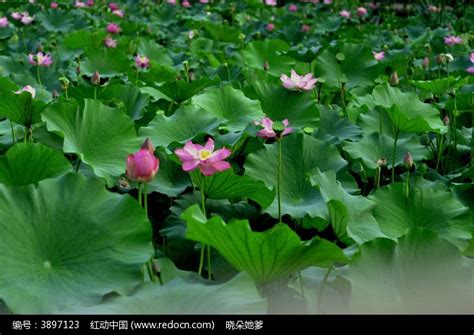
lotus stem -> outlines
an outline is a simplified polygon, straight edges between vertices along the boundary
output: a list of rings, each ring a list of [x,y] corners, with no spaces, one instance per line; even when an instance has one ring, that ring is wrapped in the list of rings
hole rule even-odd
[[[277,184],[277,191],[278,211],[278,218],[280,224],[282,221],[281,199],[281,194],[282,174],[282,139],[281,137],[278,141],[278,174],[277,179],[278,177]]]
[[[391,180],[392,184],[395,180],[395,169],[396,163],[395,165],[396,155],[396,151],[398,139],[400,131],[401,130],[397,129],[395,131],[395,137],[393,149],[392,162],[392,167]]]

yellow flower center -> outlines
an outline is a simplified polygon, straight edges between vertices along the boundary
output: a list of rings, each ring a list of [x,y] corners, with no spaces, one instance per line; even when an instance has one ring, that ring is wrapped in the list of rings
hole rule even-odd
[[[212,155],[211,151],[207,150],[200,150],[198,154],[201,161],[203,161],[207,159]]]

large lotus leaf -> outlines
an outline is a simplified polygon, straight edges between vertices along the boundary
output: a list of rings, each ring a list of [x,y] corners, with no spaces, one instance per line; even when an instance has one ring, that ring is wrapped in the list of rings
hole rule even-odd
[[[149,58],[151,63],[154,63],[161,66],[165,66],[172,67],[173,65],[173,61],[168,55],[165,47],[161,46],[153,41],[151,40],[144,40],[139,43],[138,49],[138,54],[141,56],[145,56]]]
[[[295,218],[302,218],[308,214],[313,217],[327,217],[326,205],[319,191],[311,185],[307,175],[317,168],[323,171],[339,171],[346,166],[346,162],[340,155],[336,147],[307,135],[299,134],[294,134],[282,138],[282,188],[281,192],[282,206],[282,214],[288,214]],[[269,187],[277,188],[278,164],[278,143],[264,146],[265,148],[249,155],[245,163],[246,174],[254,179],[261,180]],[[266,210],[273,217],[278,217],[278,209],[277,198]]]
[[[335,143],[339,144],[341,141],[346,140],[356,141],[360,140],[362,136],[362,132],[361,128],[354,124],[350,122],[349,118],[341,118],[338,112],[333,110],[326,106],[320,106],[319,110],[320,114],[320,121],[318,131],[315,136],[315,137],[330,143]]]
[[[16,94],[12,92],[7,91],[7,92],[0,93],[0,116],[7,117],[9,120],[18,124],[30,126],[40,121],[40,112],[41,108],[37,108],[33,102],[31,94],[27,92],[24,92],[20,94]],[[39,101],[38,104],[42,104]]]
[[[472,218],[469,209],[465,207],[449,192],[429,188],[412,190],[408,199],[405,195],[405,185],[402,183],[395,183],[383,187],[378,190],[368,198],[378,204],[373,213],[379,223],[381,230],[388,236],[392,238],[397,238],[405,234],[406,230],[413,227],[421,227],[432,230],[437,232],[441,238],[444,238],[452,243],[462,249],[466,248],[471,238]]]
[[[284,88],[280,85],[275,85],[270,82],[264,81],[257,81],[252,84],[253,91],[248,93],[251,98],[259,99],[261,106],[264,113],[273,120],[280,120],[288,119],[291,127],[316,127],[318,123],[319,114],[314,101],[308,93],[304,93],[291,91]]]
[[[350,156],[353,160],[361,159],[367,169],[374,170],[378,167],[377,161],[384,158],[386,159],[388,168],[392,168],[392,163],[394,139],[388,135],[377,133],[371,133],[373,134],[367,135],[357,142],[344,142],[344,149]],[[410,152],[415,162],[418,162],[425,158],[428,153],[427,147],[421,145],[417,136],[411,135],[399,139],[397,142],[395,161],[396,166],[403,163],[406,153]]]
[[[328,202],[330,218],[336,232],[338,236],[345,237],[345,233],[357,243],[362,243],[378,237],[387,237],[381,230],[379,225],[375,219],[373,213],[376,203],[362,196],[355,196],[348,193],[336,179],[336,174],[332,171],[323,172],[317,171],[315,175],[311,177],[311,182],[318,187],[325,202]]]
[[[233,87],[229,85],[222,88],[210,88],[200,95],[193,97],[192,102],[195,106],[201,108],[211,115],[227,123],[229,130],[234,131],[242,131],[247,125],[253,121],[261,119],[263,115],[259,102],[248,98],[244,95],[242,91],[233,88]]]
[[[326,267],[330,266],[335,262],[345,262],[346,258],[341,250],[335,245],[325,240],[316,237],[309,241],[302,243],[298,235],[285,224],[278,224],[266,232],[252,232],[247,220],[234,220],[227,224],[217,215],[208,220],[204,216],[197,204],[186,210],[181,216],[187,223],[187,238],[209,245],[215,248],[236,268],[241,271],[246,271],[256,283],[263,284],[287,277],[291,274],[312,265]]]
[[[447,131],[441,120],[439,111],[433,106],[427,103],[421,102],[417,94],[412,92],[404,93],[398,88],[392,87],[387,83],[375,87],[373,93],[374,103],[387,109],[390,116],[396,127],[400,130],[406,132],[413,132],[432,131],[440,133]]]
[[[65,36],[63,40],[63,45],[68,48],[73,49],[86,49],[95,50],[101,47],[104,47],[104,39],[106,35],[106,31],[97,31],[81,30],[77,30],[79,31],[74,31]]]
[[[204,177],[205,192],[206,196],[212,199],[248,198],[253,200],[259,204],[264,208],[268,207],[274,200],[274,193],[268,189],[262,181],[255,180],[247,176],[242,176],[235,174],[230,168],[229,170],[216,174],[212,176]],[[202,177],[195,181],[195,184],[200,185],[202,182]],[[199,172],[198,175],[202,176]]]
[[[268,64],[269,68],[267,72],[271,75],[278,77],[283,74],[289,74],[291,70],[296,63],[294,59],[285,55],[289,48],[288,44],[282,40],[266,39],[263,41],[256,41],[249,43],[243,52],[247,65],[251,68],[257,70],[263,70],[265,62]]]
[[[235,43],[239,43],[239,36],[241,32],[238,28],[225,25],[221,24],[216,24],[209,21],[204,22],[204,28],[208,31],[214,41],[219,41]]]
[[[140,137],[147,137],[151,139],[152,143],[156,146],[167,146],[172,143],[175,142],[183,143],[191,139],[200,134],[211,133],[215,130],[220,123],[217,119],[209,114],[195,108],[186,106],[179,109],[170,117],[166,117],[161,113],[157,114],[153,120],[145,127],[140,128],[139,133]]]
[[[436,95],[444,94],[449,88],[457,88],[461,86],[467,82],[467,80],[459,78],[450,77],[448,78],[435,79],[427,81],[411,81],[412,85],[423,90],[428,91]]]
[[[416,313],[474,313],[473,302],[474,298],[473,289],[474,285],[472,273],[473,261],[462,256],[457,248],[439,237],[435,232],[419,228],[412,228],[397,242],[387,239],[376,239],[361,246],[360,251],[354,258],[349,268],[348,277],[352,287],[351,292],[350,313],[401,313],[405,314]]]
[[[68,12],[58,9],[51,9],[46,11],[37,13],[35,16],[38,21],[42,23],[43,27],[50,32],[67,32],[73,29],[75,25],[77,25],[76,21],[72,15],[68,15]]]
[[[161,86],[157,88],[162,94],[171,99],[175,102],[179,104],[189,99],[214,82],[209,79],[205,78],[200,79],[196,80],[189,83],[185,80],[179,80],[171,82],[168,82]]]
[[[111,193],[106,190],[103,183],[97,179],[87,179],[78,174],[69,174],[61,178],[41,181],[37,188],[32,185],[10,189],[0,184],[0,260],[2,267],[0,274],[0,295],[13,313],[49,313],[70,304],[98,304],[105,293],[132,287],[138,284],[142,278],[140,267],[152,254],[150,225],[143,211],[131,197]]]
[[[149,102],[148,96],[140,92],[140,89],[132,85],[111,85],[100,91],[99,98],[106,100],[113,100],[117,99],[122,101],[127,110],[127,114],[134,120],[141,119]]]
[[[88,49],[85,54],[87,59],[81,63],[81,72],[91,77],[95,71],[99,72],[102,77],[112,77],[117,76],[128,71],[131,65],[127,55],[122,51],[117,49],[103,48],[98,49]]]
[[[161,285],[146,283],[137,289],[132,295],[125,297],[116,297],[102,304],[91,307],[72,309],[65,311],[69,314],[139,314],[143,315],[190,314],[262,314],[266,312],[266,301],[260,297],[254,284],[246,274],[242,273],[225,283],[211,286],[201,282],[192,282],[181,276]]]
[[[4,156],[0,158],[0,184],[4,184],[7,186],[22,186],[30,184],[35,184],[44,179],[57,177],[69,171],[71,168],[69,161],[59,152],[41,144],[27,143],[19,143],[10,148]]]
[[[64,138],[63,150],[67,153],[75,153],[79,155],[82,161],[91,166],[97,176],[105,178],[109,186],[114,185],[117,178],[125,172],[126,159],[129,154],[137,151],[141,144],[137,136],[132,120],[120,110],[104,106],[97,100],[86,99],[84,108],[80,110],[77,104],[71,102],[52,105],[42,114],[42,118],[46,122],[48,130],[61,134]]]
[[[170,159],[168,155],[162,149],[155,153],[160,161],[159,172],[152,181],[148,183],[147,191],[151,192],[155,191],[166,195],[170,197],[176,197],[181,193],[189,186],[191,186],[191,180],[188,173],[184,172],[179,164]]]
[[[322,52],[316,60],[316,66],[315,70],[318,77],[324,78],[325,81],[324,85],[328,85],[334,87],[339,87],[341,82],[345,82],[346,88],[352,88],[358,86],[371,86],[378,75],[377,64],[372,54],[370,49],[362,45],[345,43],[342,47],[329,49]],[[346,57],[339,65],[336,56],[338,53],[341,53]]]

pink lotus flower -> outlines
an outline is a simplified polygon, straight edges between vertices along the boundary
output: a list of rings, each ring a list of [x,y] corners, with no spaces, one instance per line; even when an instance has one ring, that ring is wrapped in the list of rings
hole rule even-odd
[[[294,128],[288,127],[289,123],[288,119],[283,120],[282,123],[284,127],[284,128],[280,135],[277,134],[273,128],[273,122],[270,118],[266,117],[265,117],[260,121],[255,121],[254,124],[258,126],[262,126],[264,128],[260,130],[255,134],[259,137],[266,139],[273,138],[282,137],[292,132]]]
[[[291,75],[289,78],[287,75],[283,74],[279,77],[282,82],[284,87],[290,90],[309,91],[313,89],[319,78],[313,78],[313,74],[309,73],[303,76],[298,75],[294,70],[291,70]]]
[[[126,167],[126,174],[129,180],[145,183],[150,182],[155,176],[159,169],[159,159],[154,156],[154,148],[150,140],[146,139],[139,151],[134,154],[130,154],[127,158]]]
[[[118,34],[121,30],[121,29],[118,24],[113,23],[109,23],[106,29],[108,33],[113,34]]]
[[[57,9],[59,6],[57,2],[53,2],[50,4],[50,8],[53,9]]]
[[[470,54],[470,62],[473,63],[474,63],[474,52]]]
[[[30,16],[27,12],[26,14],[28,15],[23,15],[21,19],[21,22],[26,25],[28,25],[32,22],[34,21],[35,17],[36,16]]]
[[[332,0],[324,0],[324,4],[332,4]]]
[[[118,10],[120,9],[112,11],[112,15],[113,14],[119,17],[123,18],[125,15],[124,11],[122,10]]]
[[[108,36],[104,41],[105,46],[109,48],[116,48],[117,46],[117,41],[112,38],[113,37]]]
[[[424,68],[428,68],[430,64],[430,60],[429,57],[425,56],[423,60],[422,61],[422,65]]]
[[[144,68],[148,68],[150,67],[150,63],[149,59],[145,56],[141,56],[137,55],[134,59],[137,67],[142,69]]]
[[[368,3],[368,7],[372,9],[377,9],[378,6],[379,5],[373,2],[369,2],[371,3]]]
[[[6,17],[1,17],[0,20],[0,26],[1,28],[5,28],[8,27],[9,23],[8,18]]]
[[[194,144],[192,141],[188,141],[182,149],[178,149],[174,152],[179,158],[183,164],[182,167],[184,171],[192,171],[199,167],[200,171],[206,176],[210,176],[218,172],[224,171],[231,168],[230,162],[223,161],[232,154],[231,153],[230,149],[224,148],[214,151],[214,142],[210,137],[204,146],[198,144]]]
[[[185,0],[182,2],[182,6],[186,8],[192,7],[191,6],[191,4],[186,0]]]
[[[28,61],[30,64],[39,66],[46,67],[52,64],[53,62],[51,55],[47,54],[43,54],[43,52],[39,52],[35,55],[31,54],[28,55]]]
[[[277,0],[265,0],[265,4],[271,6],[276,6],[277,4]]]
[[[88,0],[87,2],[87,6],[90,7],[92,7],[94,5],[94,1],[92,0]]]
[[[76,1],[74,6],[77,8],[81,8],[86,7],[86,4],[84,2],[80,1]]]
[[[36,91],[32,86],[28,85],[26,85],[19,90],[14,92],[16,94],[20,94],[24,92],[27,92],[31,94],[32,98],[35,98],[36,92]]]
[[[306,32],[310,31],[310,28],[312,28],[308,25],[305,24],[303,25],[301,31],[306,33]]]
[[[200,3],[203,4],[207,4],[210,2],[207,0],[200,0]]]
[[[108,8],[112,11],[117,10],[119,9],[119,5],[116,3],[109,3]]]
[[[344,9],[345,10],[341,10],[339,13],[341,17],[346,18],[350,18],[350,14],[351,16],[350,12]]]
[[[367,15],[368,12],[366,8],[364,7],[358,7],[357,10],[357,15],[359,16],[363,16]]]
[[[21,20],[22,16],[23,17],[22,13],[18,12],[13,12],[11,15],[11,17],[15,20]]]
[[[167,3],[172,5],[176,5],[176,0],[167,0]]]
[[[470,66],[472,67],[469,67],[465,70],[470,74],[474,74],[474,66]]]
[[[288,8],[290,12],[296,12],[298,8],[297,7],[296,5],[292,4],[288,7]]]
[[[271,32],[274,31],[275,27],[276,26],[272,23],[268,23],[266,27],[267,31]]]
[[[372,53],[374,57],[377,61],[380,61],[384,59],[385,57],[385,53],[384,51],[378,52],[372,51]]]
[[[194,38],[196,34],[194,30],[190,30],[188,33],[188,37],[189,39],[193,39]]]
[[[451,35],[450,36],[444,37],[444,42],[445,44],[450,46],[463,43],[462,42],[462,39],[463,38]]]

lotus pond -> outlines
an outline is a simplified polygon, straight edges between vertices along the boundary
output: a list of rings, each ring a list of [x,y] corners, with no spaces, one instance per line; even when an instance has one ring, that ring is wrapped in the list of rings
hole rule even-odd
[[[286,2],[282,1],[111,1],[0,3],[0,293],[0,313],[172,314],[180,313],[474,313],[474,234],[473,98],[474,94],[473,7],[456,1],[391,2],[327,1]]]

